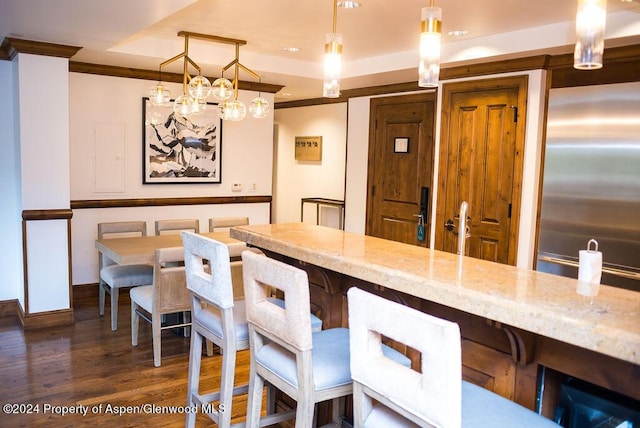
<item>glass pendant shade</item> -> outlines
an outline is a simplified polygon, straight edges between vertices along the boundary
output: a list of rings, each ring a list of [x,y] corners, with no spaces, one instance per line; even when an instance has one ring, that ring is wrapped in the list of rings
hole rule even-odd
[[[182,95],[177,98],[174,103],[174,112],[179,115],[183,117],[187,117],[193,113],[194,107],[194,99],[187,95]]]
[[[246,116],[246,106],[241,102],[237,100],[232,101],[228,101],[221,103],[218,107],[218,111],[220,118],[224,120],[235,121],[239,121],[243,120]]]
[[[150,89],[149,96],[150,103],[155,106],[166,106],[170,105],[170,101],[171,95],[169,90],[161,84],[159,83]]]
[[[249,111],[254,118],[263,118],[267,116],[270,110],[270,106],[268,101],[260,96],[253,99],[249,106]]]
[[[210,81],[205,77],[198,75],[191,79],[189,83],[189,93],[193,98],[198,99],[206,99],[210,95],[212,91],[212,87]]]
[[[166,119],[164,112],[158,111],[161,109],[157,109],[152,106],[146,111],[145,124],[148,125],[155,126],[159,125],[165,121]]]
[[[578,7],[576,17],[576,30],[577,40],[574,55],[574,68],[579,69],[600,69],[603,65],[604,37],[606,22],[606,0],[578,0]]]
[[[438,7],[424,7],[422,10],[422,16],[420,40],[420,50],[419,75],[418,86],[423,87],[438,87],[440,68],[441,41],[442,9]]]
[[[227,79],[222,77],[215,80],[212,86],[212,93],[213,97],[219,100],[225,100],[229,99],[233,95],[233,91],[234,91],[232,82]]]
[[[200,115],[202,114],[206,111],[207,107],[207,103],[205,99],[199,98],[195,98],[194,100],[193,98],[192,110],[191,114],[196,115]]]
[[[336,98],[340,96],[340,83],[342,47],[342,35],[338,33],[328,33],[326,37],[324,60],[324,70],[323,93],[323,97]]]

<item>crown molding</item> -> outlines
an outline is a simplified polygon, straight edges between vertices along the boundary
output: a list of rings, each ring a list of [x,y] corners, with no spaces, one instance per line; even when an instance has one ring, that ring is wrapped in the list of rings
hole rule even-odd
[[[34,41],[16,38],[6,37],[3,41],[0,47],[0,59],[11,60],[19,53],[23,53],[48,56],[66,58],[70,58],[76,54],[82,47],[63,45],[45,42]]]

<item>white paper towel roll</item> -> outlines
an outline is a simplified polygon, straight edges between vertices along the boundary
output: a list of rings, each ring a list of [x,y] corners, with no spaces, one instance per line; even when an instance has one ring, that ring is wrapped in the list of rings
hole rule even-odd
[[[587,250],[579,250],[579,258],[578,281],[585,282],[591,284],[600,284],[602,272],[602,253],[597,250],[597,242],[596,244],[596,251],[587,249]],[[589,244],[596,241],[590,240],[588,246],[589,247]]]

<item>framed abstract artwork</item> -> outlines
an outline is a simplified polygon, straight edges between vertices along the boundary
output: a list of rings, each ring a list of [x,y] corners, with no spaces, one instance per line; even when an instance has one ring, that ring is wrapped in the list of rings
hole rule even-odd
[[[222,122],[217,113],[217,103],[207,103],[207,108],[203,113],[186,118],[175,113],[172,106],[165,107],[153,106],[150,102],[146,96],[143,100],[143,184],[198,183],[221,183]]]

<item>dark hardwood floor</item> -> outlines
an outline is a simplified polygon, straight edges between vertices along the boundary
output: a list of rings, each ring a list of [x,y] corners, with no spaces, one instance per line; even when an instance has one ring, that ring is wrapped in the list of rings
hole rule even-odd
[[[134,348],[131,343],[129,292],[122,292],[119,305],[118,331],[111,332],[108,302],[103,317],[98,316],[97,286],[74,287],[74,305],[75,325],[24,331],[15,316],[0,317],[0,402],[3,406],[0,416],[0,427],[81,426],[135,427],[139,426],[170,427],[185,426],[185,413],[169,413],[169,406],[185,406],[188,366],[189,340],[166,329],[162,337],[162,366],[154,368],[150,324],[140,321],[139,345]],[[201,391],[219,390],[221,357],[217,354],[212,357],[202,356]],[[249,368],[249,351],[240,351],[235,383],[247,383]],[[243,420],[246,412],[246,397],[239,397],[233,404],[234,423]],[[76,414],[59,415],[62,409],[78,409],[86,405],[87,415]],[[196,426],[210,426],[214,424],[205,416],[198,413]],[[123,414],[114,413],[122,408]]]

